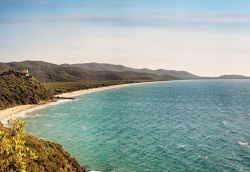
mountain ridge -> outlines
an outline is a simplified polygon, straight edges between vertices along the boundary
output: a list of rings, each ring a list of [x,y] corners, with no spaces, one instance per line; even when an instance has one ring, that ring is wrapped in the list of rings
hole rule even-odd
[[[198,76],[192,74],[184,71],[174,71],[160,70],[140,69],[136,69],[120,65],[107,64],[97,63],[61,64],[61,65],[40,61],[31,61],[27,60],[27,61],[18,62],[0,63],[0,73],[9,70],[21,71],[27,69],[35,77],[42,82],[70,82],[86,80],[137,80],[154,81],[163,80],[186,79],[191,79],[198,78]]]
[[[37,61],[25,60],[27,61],[17,62],[0,63],[0,73],[6,71],[11,70],[20,71],[28,69],[31,74],[41,82],[72,82],[88,80],[120,80],[151,81],[174,80],[179,80],[202,79],[250,79],[250,77],[245,76],[241,75],[223,75],[216,77],[203,77],[184,71],[171,70],[159,69],[153,70],[146,68],[142,68],[140,69],[128,67],[123,65],[104,63],[98,63],[94,62],[90,63],[63,64],[55,64],[47,62],[41,61]]]
[[[159,75],[167,75],[175,77],[181,79],[194,79],[200,77],[198,76],[185,71],[170,70],[160,69],[153,70],[146,68],[139,69],[135,68],[128,67],[121,65],[117,65],[105,63],[97,63],[93,62],[91,63],[85,63],[69,64],[65,64],[67,65],[81,68],[86,70],[95,71],[112,71],[117,72],[126,71],[130,71],[142,73],[149,73]]]

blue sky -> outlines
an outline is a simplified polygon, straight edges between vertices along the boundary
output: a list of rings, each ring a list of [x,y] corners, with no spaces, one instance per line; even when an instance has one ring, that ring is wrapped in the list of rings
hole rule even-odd
[[[182,70],[187,70],[197,74],[211,76],[215,75],[236,73],[250,76],[250,71],[247,65],[250,61],[250,0],[244,0],[128,0],[53,0],[0,0],[0,61],[5,62],[11,61],[34,60],[42,60],[57,63],[68,63],[97,62],[121,64],[139,68],[146,67],[154,69],[160,68]]]

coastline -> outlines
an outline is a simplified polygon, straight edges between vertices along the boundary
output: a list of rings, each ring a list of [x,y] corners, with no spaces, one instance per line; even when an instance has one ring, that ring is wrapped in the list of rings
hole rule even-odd
[[[5,125],[7,124],[9,119],[14,119],[27,114],[27,113],[49,106],[58,104],[63,102],[70,101],[70,99],[59,99],[55,101],[45,102],[41,104],[36,104],[20,105],[2,110],[0,112],[0,122]],[[81,90],[55,95],[55,97],[58,97],[71,98],[86,94],[102,91],[110,89],[120,88],[129,86],[143,84],[152,83],[165,82],[169,82],[167,81],[156,81],[154,82],[148,82],[132,83],[126,84],[114,85],[103,87],[94,88],[90,89]]]

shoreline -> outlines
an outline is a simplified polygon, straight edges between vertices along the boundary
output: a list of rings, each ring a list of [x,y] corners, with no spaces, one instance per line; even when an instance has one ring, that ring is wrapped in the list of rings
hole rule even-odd
[[[71,99],[56,99],[58,100],[46,102],[41,104],[36,104],[20,105],[2,110],[0,112],[0,122],[5,125],[9,124],[8,123],[8,120],[17,118],[25,115],[30,112],[44,108],[48,106],[52,106],[57,104],[69,101],[71,101]],[[126,84],[114,85],[102,87],[88,89],[75,91],[71,92],[54,95],[56,97],[73,98],[78,96],[92,93],[107,90],[112,89],[125,87],[135,85],[146,84],[150,83],[169,82],[167,81],[155,81],[150,82],[146,82],[132,83]]]

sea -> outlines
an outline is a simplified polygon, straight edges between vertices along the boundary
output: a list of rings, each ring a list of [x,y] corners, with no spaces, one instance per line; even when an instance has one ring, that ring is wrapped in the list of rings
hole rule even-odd
[[[250,172],[250,80],[184,80],[182,81],[175,81],[148,83],[101,91],[79,96],[75,99],[52,106],[46,107],[29,113],[21,118],[26,122],[26,131],[41,138],[59,143],[88,171],[117,172]]]

